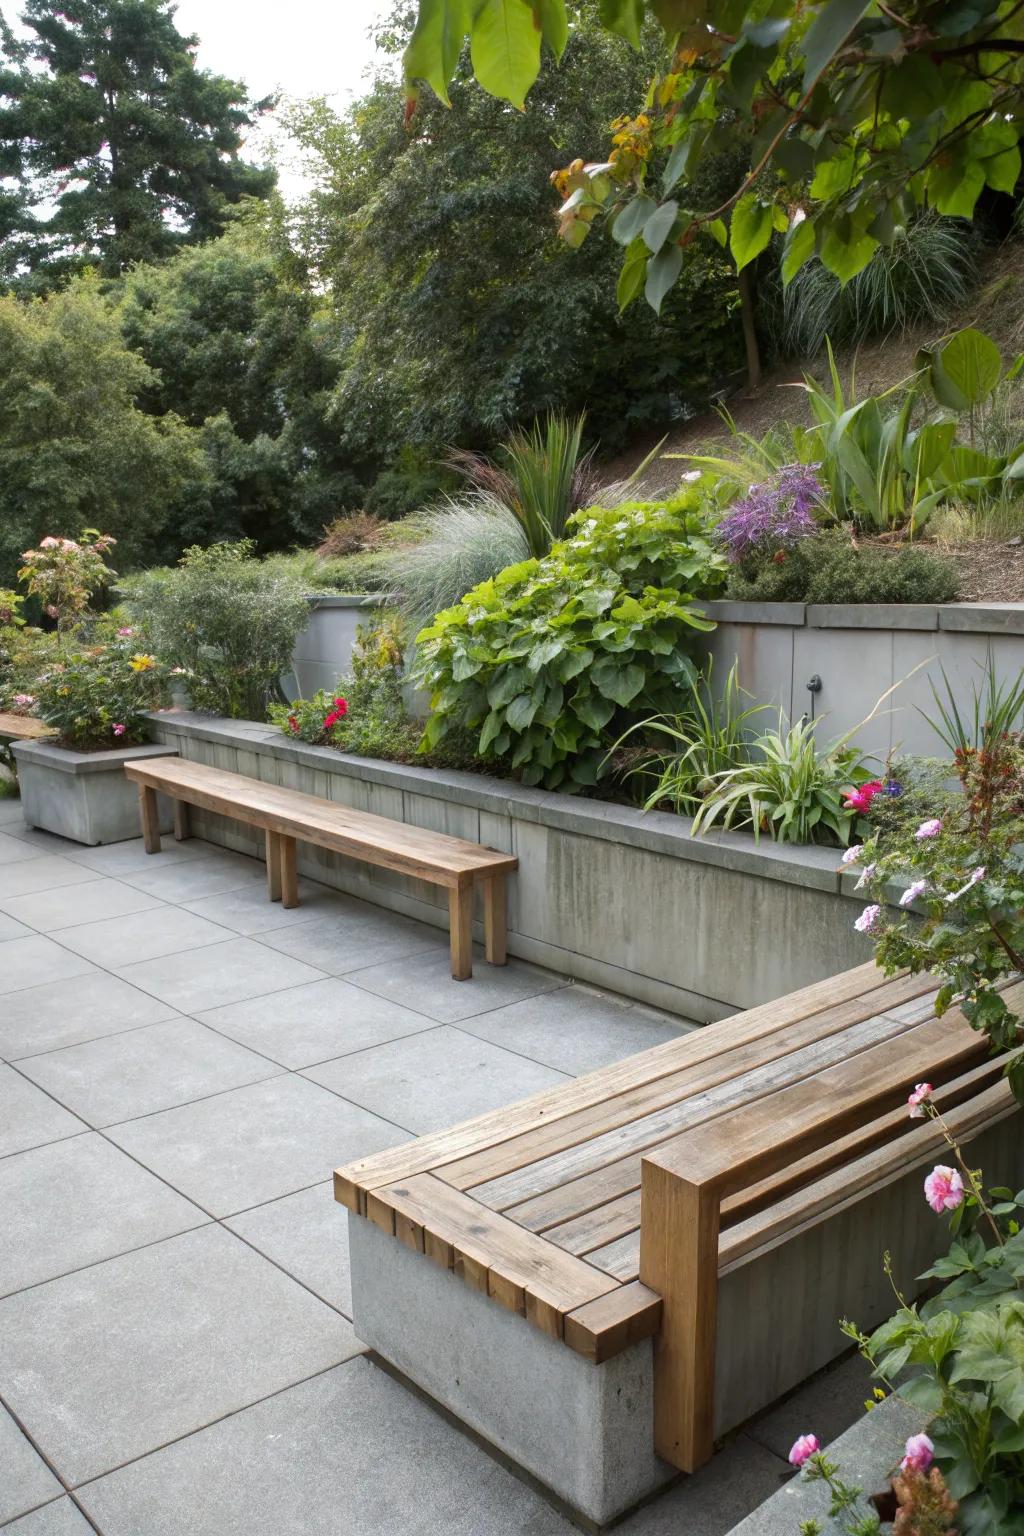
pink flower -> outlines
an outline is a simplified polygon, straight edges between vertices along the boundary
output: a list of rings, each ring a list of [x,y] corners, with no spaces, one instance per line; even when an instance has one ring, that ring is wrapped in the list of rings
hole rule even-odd
[[[135,632],[133,628],[128,626],[117,629],[117,633],[118,637],[126,638],[132,636]]]
[[[926,1472],[933,1461],[934,1446],[932,1441],[927,1434],[921,1433],[907,1439],[905,1450],[905,1455],[901,1463],[901,1470]]]
[[[118,737],[123,736],[126,732],[126,726],[122,723],[115,723],[112,727],[113,734]]]
[[[863,852],[863,845],[859,844],[849,847],[842,855],[841,862],[844,866],[852,864],[857,862]]]
[[[933,1091],[931,1083],[924,1082],[916,1085],[913,1091],[908,1098],[909,1113],[910,1118],[917,1119],[924,1118],[923,1104],[929,1099]]]
[[[845,804],[847,809],[851,809],[867,813],[870,809],[871,801],[877,793],[882,792],[883,786],[880,781],[869,781],[846,793]]]
[[[36,702],[35,696],[25,693],[19,693],[14,695],[14,703],[21,708],[26,709],[32,707]]]
[[[854,926],[857,931],[865,934],[869,934],[875,931],[881,918],[881,907],[877,904],[872,904],[867,906],[859,917],[855,921]]]
[[[50,549],[60,547],[63,542],[57,538],[52,536],[46,536],[40,542],[40,549]]]
[[[918,840],[928,839],[937,836],[942,830],[943,824],[940,818],[932,818],[922,822],[915,834],[915,838]]]
[[[865,887],[874,877],[877,867],[875,863],[865,865],[854,889],[859,890]]]
[[[914,881],[903,893],[899,899],[899,905],[904,908],[908,907],[912,902],[928,888],[928,880],[920,879]]]
[[[814,1434],[804,1434],[797,1439],[790,1450],[788,1458],[790,1464],[797,1468],[802,1467],[809,1458],[820,1450],[820,1442]]]
[[[957,1170],[938,1164],[924,1181],[924,1189],[927,1201],[934,1212],[938,1214],[955,1209],[962,1204],[964,1197],[964,1189],[961,1175]]]

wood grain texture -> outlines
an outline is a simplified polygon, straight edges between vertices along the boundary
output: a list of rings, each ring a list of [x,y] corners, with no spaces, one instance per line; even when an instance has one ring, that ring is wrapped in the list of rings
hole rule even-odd
[[[158,805],[155,790],[141,782],[138,787],[141,827],[145,850],[147,854],[159,853],[161,848]]]
[[[0,712],[0,739],[10,741],[22,741],[45,740],[57,736],[56,730],[37,718],[18,715],[6,712]]]
[[[639,1282],[621,1286],[567,1314],[565,1320],[565,1342],[578,1353],[596,1364],[613,1357],[635,1343],[656,1333],[661,1324],[662,1298]]]
[[[454,980],[463,980],[471,977],[473,966],[473,887],[470,883],[449,889],[450,949],[451,974]]]

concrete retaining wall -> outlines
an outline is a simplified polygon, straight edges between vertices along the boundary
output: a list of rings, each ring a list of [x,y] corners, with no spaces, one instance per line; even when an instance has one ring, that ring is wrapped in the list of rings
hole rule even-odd
[[[320,689],[331,690],[349,670],[352,649],[359,625],[374,618],[383,606],[384,599],[375,595],[333,594],[310,597],[311,611],[309,623],[298,639],[292,657],[292,673],[281,681],[289,698],[308,697]]]
[[[963,708],[970,706],[972,685],[981,683],[990,657],[1000,678],[1016,678],[1024,667],[1024,604],[874,605],[816,605],[719,601],[704,605],[718,626],[706,641],[719,685],[736,660],[740,685],[758,702],[782,708],[791,720],[810,713],[828,717],[820,732],[823,740],[843,734],[863,721],[887,687],[900,684],[879,715],[855,735],[858,745],[884,759],[891,750],[945,757],[946,749],[918,710],[936,713],[929,680],[941,687],[943,667]],[[815,675],[821,680],[821,691],[813,694],[806,686]],[[765,728],[775,725],[768,712],[754,722]]]
[[[851,926],[863,905],[835,850],[780,846],[736,833],[694,839],[683,819],[526,788],[514,782],[361,759],[291,741],[268,725],[172,711],[152,716],[156,738],[188,758],[514,853],[521,867],[510,883],[510,953],[690,1018],[709,1021],[775,997],[871,958],[871,944]],[[447,929],[445,894],[416,881],[307,847],[300,849],[299,868],[311,877]],[[248,852],[257,852],[256,835],[238,824],[196,810],[193,819],[198,836]]]

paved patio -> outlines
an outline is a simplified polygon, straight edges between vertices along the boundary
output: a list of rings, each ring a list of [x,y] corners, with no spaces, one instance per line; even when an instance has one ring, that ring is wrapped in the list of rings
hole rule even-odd
[[[344,1215],[330,1197],[333,1165],[499,1106],[669,1038],[686,1024],[516,961],[460,984],[450,981],[444,933],[303,880],[295,912],[266,902],[262,864],[195,840],[148,859],[139,842],[89,850],[25,828],[16,802],[0,801],[0,1527],[23,1536],[259,1536],[428,1536],[560,1536],[573,1528],[533,1490],[365,1357],[351,1327]],[[824,1376],[737,1436],[700,1475],[682,1482],[619,1527],[624,1536],[719,1536],[780,1485],[791,1440],[811,1427],[826,1441],[852,1421],[866,1390],[863,1369],[853,1361]]]

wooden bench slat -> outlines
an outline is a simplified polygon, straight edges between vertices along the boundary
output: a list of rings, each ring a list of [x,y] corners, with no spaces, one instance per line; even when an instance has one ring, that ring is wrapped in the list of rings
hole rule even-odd
[[[616,1283],[594,1268],[484,1207],[427,1173],[401,1183],[375,1190],[368,1205],[367,1215],[386,1230],[396,1231],[394,1219],[398,1215],[424,1233],[424,1250],[447,1264],[450,1249],[451,1266],[462,1278],[512,1310],[523,1311],[529,1320],[553,1337],[563,1337],[565,1315],[613,1289]],[[427,1233],[435,1242],[428,1248]]]
[[[192,804],[242,820],[253,820],[261,827],[341,852],[351,852],[362,860],[413,875],[420,874],[438,883],[459,884],[464,877],[513,870],[519,866],[516,857],[484,848],[466,840],[393,821],[385,817],[320,800],[315,796],[181,759],[125,764],[126,776],[153,789],[189,800]]]
[[[601,1363],[635,1343],[656,1333],[661,1322],[662,1299],[637,1281],[626,1285],[621,1285],[566,1315],[564,1336],[566,1344],[594,1363]]]
[[[57,736],[57,731],[36,717],[18,715],[7,712],[0,712],[0,739],[13,740],[42,740]]]
[[[535,1127],[601,1103],[605,1099],[713,1057],[721,1048],[754,1040],[788,1024],[892,985],[872,961],[867,964],[655,1047],[520,1102],[384,1152],[361,1158],[335,1171],[335,1198],[352,1210],[359,1210],[366,1191],[434,1169],[439,1170],[467,1155],[509,1141]]]

